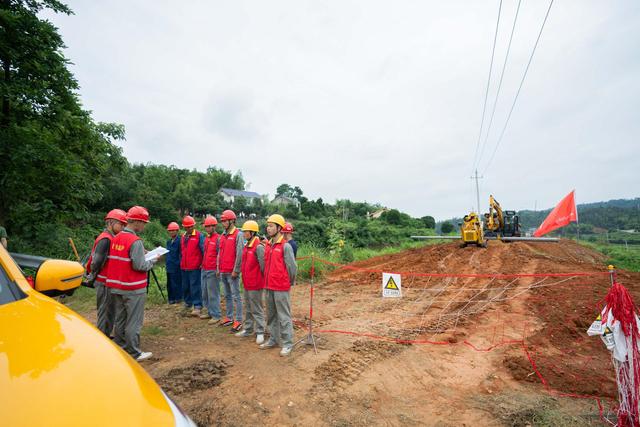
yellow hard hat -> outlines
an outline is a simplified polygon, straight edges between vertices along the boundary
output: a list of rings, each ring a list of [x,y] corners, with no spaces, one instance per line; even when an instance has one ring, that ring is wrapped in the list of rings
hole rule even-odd
[[[259,227],[257,222],[252,220],[248,220],[246,221],[245,221],[242,227],[242,231],[248,231],[259,232]]]
[[[267,220],[268,223],[274,223],[281,226],[281,227],[285,227],[286,223],[284,218],[282,215],[278,214],[272,214]]]

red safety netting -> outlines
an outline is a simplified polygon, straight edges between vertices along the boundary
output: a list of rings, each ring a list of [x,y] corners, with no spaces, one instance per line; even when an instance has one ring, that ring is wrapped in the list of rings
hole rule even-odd
[[[608,354],[599,341],[586,336],[586,330],[601,308],[609,283],[609,271],[584,271],[537,273],[503,273],[469,274],[393,271],[339,264],[314,257],[307,257],[311,281],[315,283],[317,264],[334,267],[339,271],[351,271],[358,274],[354,280],[321,280],[312,289],[310,303],[300,299],[294,311],[297,326],[306,330],[311,318],[316,333],[342,335],[409,345],[464,346],[478,352],[489,352],[499,349],[505,352],[505,365],[517,380],[529,382],[539,381],[547,393],[554,396],[593,400],[602,421],[609,423],[615,412],[615,379]],[[402,276],[402,298],[393,299],[381,298],[382,273],[396,273]],[[567,296],[571,296],[572,304],[567,305]]]

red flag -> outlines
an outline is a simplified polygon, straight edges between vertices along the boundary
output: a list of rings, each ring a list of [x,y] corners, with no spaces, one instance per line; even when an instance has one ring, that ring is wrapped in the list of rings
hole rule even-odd
[[[573,191],[560,201],[560,202],[551,212],[535,232],[533,237],[540,237],[554,230],[564,226],[572,222],[577,222],[578,218],[574,197],[575,189]]]

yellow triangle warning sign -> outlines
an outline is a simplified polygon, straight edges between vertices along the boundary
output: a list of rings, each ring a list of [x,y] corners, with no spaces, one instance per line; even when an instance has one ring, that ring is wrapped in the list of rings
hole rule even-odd
[[[398,287],[395,282],[393,278],[393,276],[389,276],[389,281],[388,279],[386,286],[385,284],[385,289],[398,290]]]

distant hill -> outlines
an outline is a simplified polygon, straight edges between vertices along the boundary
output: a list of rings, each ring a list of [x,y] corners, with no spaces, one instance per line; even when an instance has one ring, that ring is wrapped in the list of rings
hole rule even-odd
[[[602,202],[579,204],[577,205],[579,221],[581,225],[590,225],[597,228],[608,230],[626,230],[631,229],[640,230],[640,198],[633,199],[619,199]],[[537,228],[550,212],[551,208],[543,211],[522,210],[518,212],[523,229],[532,228]]]
[[[581,233],[599,232],[599,229],[611,231],[618,230],[635,230],[640,231],[640,198],[632,199],[618,199],[599,202],[580,204],[577,205]],[[529,229],[536,228],[543,222],[552,209],[547,209],[542,211],[524,210],[518,211],[522,230],[525,231]],[[455,226],[463,220],[459,218],[454,218],[447,220]],[[570,225],[566,231],[575,230],[575,225]],[[437,223],[437,230],[439,230],[441,225],[443,221]]]

